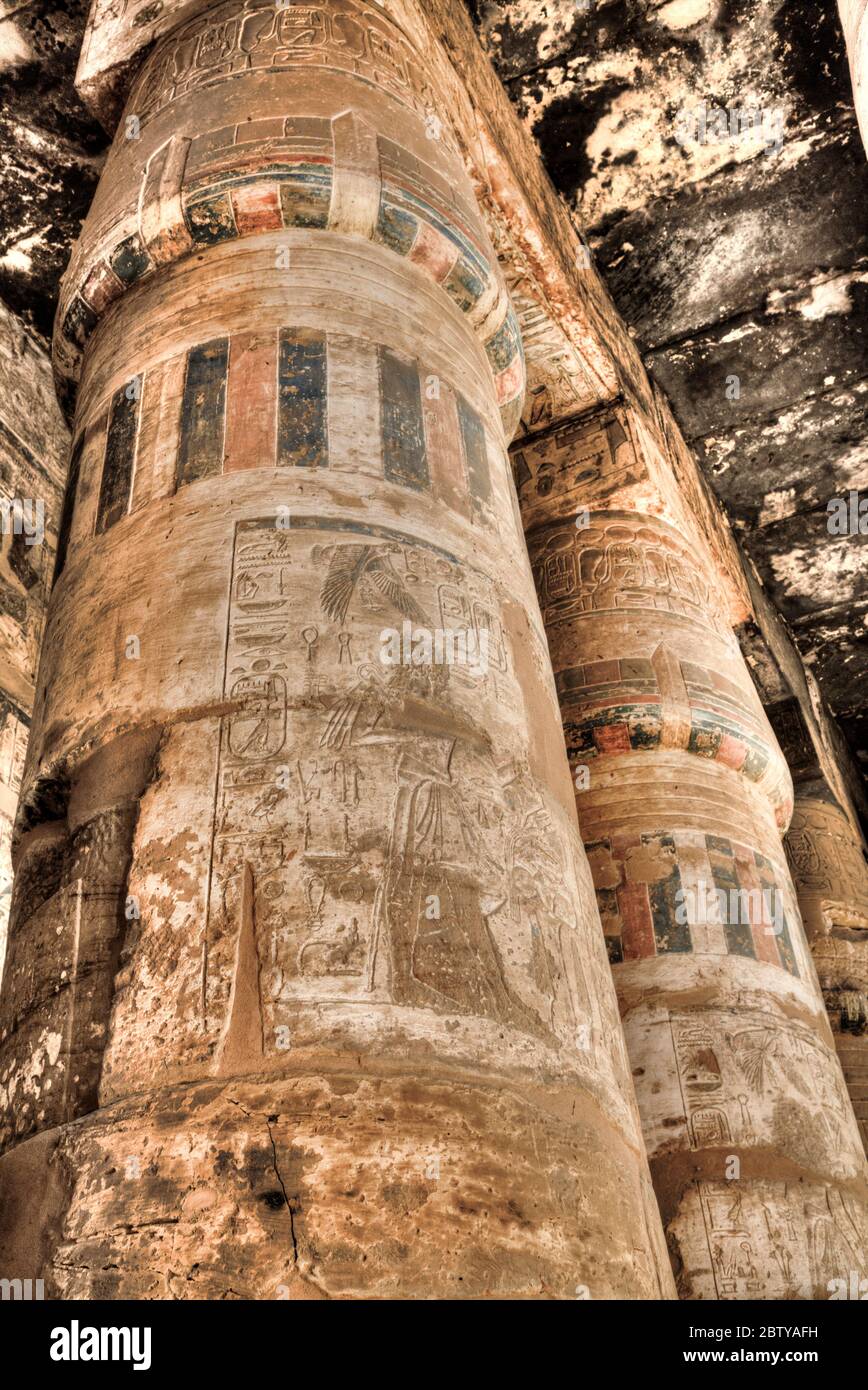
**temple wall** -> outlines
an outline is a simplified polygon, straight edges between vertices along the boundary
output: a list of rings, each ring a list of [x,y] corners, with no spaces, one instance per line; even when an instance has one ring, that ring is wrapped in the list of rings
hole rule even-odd
[[[12,833],[28,737],[38,659],[53,566],[69,436],[56,401],[49,359],[13,313],[0,303],[0,505],[3,509],[0,539],[0,773],[0,973],[2,977],[12,885]]]

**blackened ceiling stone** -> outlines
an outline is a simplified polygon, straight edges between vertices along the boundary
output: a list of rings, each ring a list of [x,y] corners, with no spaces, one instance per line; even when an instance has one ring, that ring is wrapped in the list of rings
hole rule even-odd
[[[866,536],[828,534],[827,502],[868,484],[866,302],[868,295],[868,170],[856,123],[844,44],[832,0],[508,0],[471,5],[481,39],[538,142],[552,179],[574,210],[618,304],[775,603],[780,608],[856,751],[867,748]]]

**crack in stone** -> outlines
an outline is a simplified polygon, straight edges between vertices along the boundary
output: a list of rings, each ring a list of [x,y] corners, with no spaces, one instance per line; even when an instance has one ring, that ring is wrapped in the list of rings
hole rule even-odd
[[[277,1152],[271,1125],[267,1117],[263,1117],[268,1133],[272,1149],[272,1165],[282,1191],[289,1215],[290,1223],[290,1233],[293,1247],[294,1263],[297,1269],[299,1263],[298,1248],[294,1219],[294,1210],[287,1193],[286,1188],[277,1164]]]
[[[268,1117],[264,1115],[257,1116],[252,1112],[248,1111],[239,1101],[229,1098],[231,1104],[235,1105],[250,1119],[261,1118],[265,1125],[268,1135],[272,1151],[272,1167],[281,1189],[290,1220],[290,1233],[293,1250],[293,1262],[297,1270],[299,1265],[298,1245],[294,1219],[295,1210],[291,1202],[277,1164],[277,1154],[275,1141]]]

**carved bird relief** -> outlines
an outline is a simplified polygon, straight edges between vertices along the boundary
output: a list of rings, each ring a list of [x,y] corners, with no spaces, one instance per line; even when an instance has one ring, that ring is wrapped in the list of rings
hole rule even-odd
[[[413,621],[425,622],[425,614],[416,602],[405,583],[393,566],[390,554],[401,554],[399,546],[350,545],[337,548],[332,557],[328,573],[321,589],[321,602],[324,612],[331,618],[343,623],[356,588],[366,607],[375,609],[385,599],[403,616]]]
[[[771,1083],[781,1085],[783,1080],[787,1081],[799,1092],[804,1094],[809,1083],[803,1069],[789,1051],[788,1040],[773,1030],[752,1030],[732,1036],[732,1048],[742,1072],[752,1089],[759,1093]]]

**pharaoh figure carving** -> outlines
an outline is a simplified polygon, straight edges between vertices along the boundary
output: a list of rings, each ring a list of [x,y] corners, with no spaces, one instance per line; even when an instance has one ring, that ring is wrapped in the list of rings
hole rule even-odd
[[[0,1170],[20,1213],[2,1238],[16,1250],[29,1230],[29,1193],[45,1194],[44,1278],[57,1297],[576,1297],[668,1297],[674,1291],[646,1164],[588,865],[580,842],[551,669],[506,451],[524,396],[518,327],[450,127],[451,102],[405,34],[379,5],[347,0],[302,7],[226,0],[163,32],[136,74],[92,210],[64,282],[54,341],[57,373],[76,402],[71,470],[18,832],[18,884],[2,1010],[0,1082],[12,1099]],[[442,633],[476,660],[385,661],[383,636],[408,626]],[[134,24],[134,4],[111,25]]]

